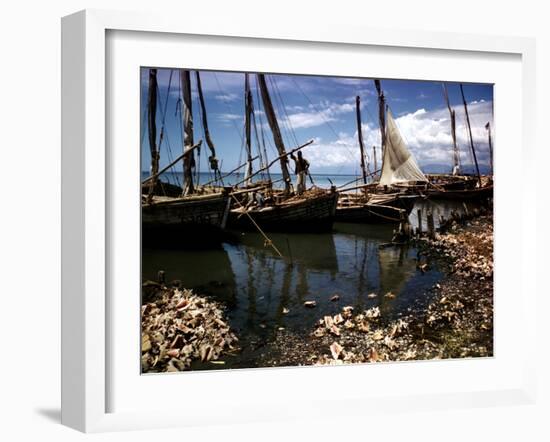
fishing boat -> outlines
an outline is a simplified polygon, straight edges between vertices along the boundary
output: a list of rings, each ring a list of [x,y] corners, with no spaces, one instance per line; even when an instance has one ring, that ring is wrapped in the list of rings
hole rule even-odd
[[[159,171],[160,149],[163,138],[164,126],[162,127],[158,143],[156,133],[158,90],[157,69],[149,69],[149,78],[147,107],[149,144],[151,155],[151,175],[142,182],[142,238],[144,245],[148,246],[165,244],[178,245],[206,242],[210,241],[226,226],[230,204],[230,198],[228,189],[212,186],[195,185],[193,178],[193,171],[195,167],[195,151],[200,148],[202,142],[194,143],[190,70],[179,70],[182,98],[182,115],[184,132],[183,139],[183,153],[163,169]],[[206,120],[206,111],[203,100],[199,73],[196,71],[197,87],[202,108],[203,124],[211,154],[209,158],[210,164],[215,174],[219,174],[214,146],[208,132]],[[160,180],[160,175],[183,160],[184,187],[180,188]],[[169,93],[173,71],[171,71],[167,97]]]
[[[270,231],[302,231],[309,232],[330,231],[334,221],[338,196],[334,186],[329,189],[322,189],[314,186],[302,192],[294,191],[288,165],[288,156],[313,143],[313,140],[287,152],[283,140],[271,97],[264,74],[256,74],[257,85],[260,92],[262,104],[278,155],[277,158],[255,172],[251,169],[251,139],[250,120],[253,115],[252,104],[248,74],[245,74],[245,133],[248,162],[244,181],[236,184],[244,184],[245,188],[236,188],[232,195],[234,203],[230,213],[230,225],[236,228],[247,229],[260,229]],[[280,164],[284,189],[274,189],[272,181],[262,183],[252,182],[252,178],[259,173],[270,169],[276,162]]]
[[[426,189],[426,194],[429,198],[434,199],[465,200],[485,200],[493,197],[493,180],[492,175],[488,176],[481,176],[476,151],[474,144],[467,103],[465,97],[462,83],[460,89],[462,98],[468,131],[468,138],[476,171],[476,175],[460,175],[460,156],[457,143],[455,113],[450,104],[447,89],[445,84],[443,84],[443,93],[450,116],[451,128],[451,132],[453,143],[453,175],[428,175],[430,186]],[[492,169],[492,144],[490,128],[490,123],[487,123],[486,128],[488,132],[490,153],[491,171]]]
[[[362,190],[359,194],[341,192],[337,210],[336,217],[338,221],[349,222],[380,223],[395,223],[406,219],[412,210],[416,201],[420,197],[417,186],[425,184],[428,180],[420,170],[399,132],[390,110],[386,108],[378,79],[375,82],[379,95],[381,107],[380,123],[383,152],[383,157],[380,177],[378,181],[367,183],[368,178],[374,175],[368,173],[365,159],[364,146],[361,127],[360,102],[360,97],[356,96],[356,109],[358,138],[361,156],[361,164],[363,184],[349,190]]]

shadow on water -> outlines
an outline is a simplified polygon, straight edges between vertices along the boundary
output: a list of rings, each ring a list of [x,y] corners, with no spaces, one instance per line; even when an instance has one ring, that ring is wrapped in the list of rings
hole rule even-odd
[[[432,295],[430,289],[442,276],[435,263],[430,263],[430,270],[424,273],[417,270],[417,251],[411,247],[378,248],[380,244],[390,241],[394,227],[385,225],[338,224],[332,233],[320,234],[271,234],[270,238],[283,254],[285,258],[280,258],[271,247],[266,247],[260,234],[252,232],[237,235],[238,241],[226,242],[216,249],[188,251],[144,249],[142,263],[143,279],[155,279],[159,270],[164,270],[168,281],[180,280],[183,286],[213,298],[226,306],[229,321],[239,338],[242,351],[225,359],[225,366],[195,363],[192,369],[208,369],[256,367],[258,358],[271,352],[270,343],[279,329],[283,328],[297,335],[306,337],[321,317],[338,313],[343,306],[350,305],[359,310],[377,306],[381,309],[383,319],[388,321],[426,304]],[[304,301],[314,300],[317,304],[316,308],[304,308]],[[336,303],[330,300],[336,293],[340,298]],[[396,297],[383,296],[389,292]]]

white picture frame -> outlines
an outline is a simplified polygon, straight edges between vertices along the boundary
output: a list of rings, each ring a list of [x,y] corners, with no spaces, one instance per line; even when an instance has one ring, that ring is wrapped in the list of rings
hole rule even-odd
[[[534,162],[535,45],[533,39],[440,33],[334,26],[329,29],[311,26],[257,25],[234,20],[223,22],[197,17],[185,22],[176,17],[138,13],[86,10],[63,18],[62,25],[62,361],[62,424],[85,432],[195,425],[206,425],[214,419],[218,422],[235,422],[235,417],[223,417],[223,410],[212,410],[212,414],[206,413],[204,406],[198,405],[194,411],[168,409],[120,411],[110,410],[109,393],[114,388],[109,372],[113,356],[108,337],[112,321],[108,296],[110,255],[110,213],[108,135],[105,124],[109,117],[107,65],[108,48],[107,37],[109,32],[141,32],[167,36],[211,36],[269,42],[273,45],[305,42],[322,45],[336,45],[340,48],[366,46],[379,48],[424,49],[432,51],[480,54],[501,54],[519,57],[521,66],[521,126],[516,131],[521,143],[522,176],[527,176]],[[509,382],[484,389],[478,386],[471,390],[439,391],[437,386],[425,394],[391,392],[377,397],[376,405],[363,390],[339,399],[339,413],[366,414],[376,411],[393,411],[533,403],[535,395],[535,357],[534,344],[535,324],[527,318],[536,318],[535,279],[526,277],[529,271],[524,264],[521,273],[519,308],[523,314],[517,318],[526,339],[521,363],[514,367]],[[324,411],[322,399],[311,397],[308,409],[290,404],[283,408],[275,401],[262,407],[246,402],[254,395],[253,391],[233,399],[234,407],[249,411],[241,419],[253,421],[328,415],[335,413],[335,406]],[[220,385],[230,376],[242,383],[260,385],[279,373],[291,383],[314,371],[317,379],[327,378],[328,383],[335,381],[333,369],[294,368],[206,374],[209,382]],[[522,201],[519,255],[522,265],[535,250],[534,229],[528,228],[531,219],[535,219],[536,193],[522,187],[516,190]],[[412,370],[413,364],[383,364],[376,367],[377,372]],[[360,375],[365,366],[346,367],[351,377]],[[174,376],[167,376],[162,383],[176,382]],[[474,361],[465,361],[459,369],[465,369]],[[193,374],[196,383],[205,377]],[[498,236],[495,248],[498,263]],[[418,371],[427,369],[420,364]]]

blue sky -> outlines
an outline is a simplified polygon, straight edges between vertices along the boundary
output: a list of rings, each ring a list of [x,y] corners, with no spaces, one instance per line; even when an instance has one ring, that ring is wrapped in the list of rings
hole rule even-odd
[[[311,162],[311,173],[346,174],[359,174],[359,153],[355,112],[355,96],[361,96],[362,129],[369,156],[373,145],[380,146],[377,100],[373,80],[368,79],[270,74],[267,79],[287,149],[314,139],[314,144],[303,149],[304,156]],[[452,145],[449,116],[444,100],[441,82],[381,79],[381,83],[388,103],[404,138],[423,171],[442,168],[441,172],[450,171],[452,159]],[[244,73],[235,73],[201,71],[200,75],[205,99],[210,132],[224,171],[229,171],[244,161],[243,135],[244,131]],[[157,134],[164,122],[165,137],[161,146],[161,166],[182,152],[181,117],[176,111],[180,91],[178,70],[158,69],[159,103],[157,113]],[[493,124],[493,86],[488,84],[463,84],[468,103],[474,141],[480,164],[487,166],[489,162],[486,122]],[[469,169],[472,163],[459,84],[447,83],[451,105],[457,114],[457,135],[462,162]],[[149,69],[143,67],[141,73],[142,170],[148,171],[150,162],[147,127],[145,118]],[[257,96],[255,76],[251,75],[251,85],[260,139],[262,129],[266,143],[268,155],[271,159],[276,157],[272,136]],[[195,140],[204,139],[194,73],[192,81]],[[201,171],[207,171],[206,152],[201,156]],[[172,72],[172,81],[169,89],[170,72]],[[252,150],[258,151],[255,141]],[[276,166],[273,172],[280,172]]]

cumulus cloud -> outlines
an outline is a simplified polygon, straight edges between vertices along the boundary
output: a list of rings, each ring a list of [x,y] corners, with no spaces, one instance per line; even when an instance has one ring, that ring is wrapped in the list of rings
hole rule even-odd
[[[427,111],[422,108],[396,118],[396,122],[402,135],[421,168],[432,165],[447,165],[451,168],[453,154],[452,141],[450,130],[450,120],[448,110],[444,108]],[[358,171],[359,165],[359,150],[356,131],[354,134],[341,132],[335,140],[324,140],[316,137],[314,145],[305,152],[311,163],[311,168],[313,173],[329,170],[344,173],[352,173]],[[492,121],[492,101],[480,101],[469,103],[469,112],[472,128],[472,134],[477,155],[480,165],[489,165],[489,153],[487,133],[485,128],[485,124]],[[467,127],[463,108],[456,107],[457,141],[460,151],[462,164],[471,164],[470,146],[467,131]],[[380,167],[380,134],[378,126],[362,123],[362,130],[367,156],[372,161],[372,146],[377,146],[378,167]]]
[[[322,125],[334,121],[338,120],[338,116],[353,111],[356,107],[350,103],[346,103],[340,104],[328,102],[323,102],[317,105],[310,105],[304,110],[288,114],[285,118],[290,126],[295,129],[304,128],[308,128]]]
[[[226,127],[231,126],[235,124],[242,124],[240,123],[244,121],[244,116],[240,114],[226,113],[218,113],[214,114],[215,119],[222,125]]]
[[[397,117],[396,122],[407,144],[421,166],[431,164],[451,163],[452,155],[452,138],[450,128],[450,116],[446,108],[429,111],[422,109]],[[487,132],[485,128],[485,124],[492,121],[492,102],[488,101],[470,102],[468,108],[472,130],[472,135],[479,163],[489,165],[489,150]],[[466,119],[463,107],[455,106],[456,120],[457,143],[460,151],[462,163],[471,163],[470,156],[471,149],[469,142]]]
[[[321,138],[315,138],[313,146],[307,149],[303,154],[310,160],[312,173],[320,173],[324,171],[335,173],[353,173],[359,169],[360,153],[357,138],[357,131],[353,134],[344,132],[340,132],[335,140],[325,140]],[[378,129],[371,128],[365,123],[363,127],[364,140],[367,148],[367,156],[370,157],[371,153],[372,145],[379,144],[380,137],[377,134]]]
[[[233,93],[228,93],[224,94],[221,94],[215,95],[215,99],[216,99],[223,102],[231,102],[235,101],[239,99],[239,97],[237,94]]]

